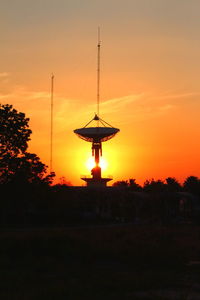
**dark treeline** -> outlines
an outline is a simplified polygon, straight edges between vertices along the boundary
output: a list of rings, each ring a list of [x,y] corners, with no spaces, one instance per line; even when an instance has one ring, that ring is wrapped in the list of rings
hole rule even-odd
[[[131,186],[124,186],[118,185],[113,187],[99,188],[74,187],[60,184],[56,185],[51,185],[44,183],[21,183],[15,181],[6,183],[0,185],[1,198],[0,207],[0,222],[1,226],[12,226],[16,225],[25,226],[63,226],[71,224],[91,224],[123,222],[129,222],[137,224],[169,224],[192,223],[199,224],[200,216],[200,203],[199,190],[195,187],[194,191],[190,185],[190,190],[187,186],[181,186],[180,190],[174,190],[170,188],[165,183],[162,189],[155,187],[155,183],[149,183],[148,188],[145,186],[139,190]]]
[[[41,226],[91,223],[114,222],[153,223],[165,224],[170,223],[193,222],[198,223],[200,214],[200,178],[193,176],[188,176],[182,185],[174,177],[169,177],[164,180],[146,180],[141,187],[134,178],[126,181],[118,181],[114,183],[112,187],[94,189],[83,187],[74,187],[67,185],[63,179],[60,184],[54,185],[52,184],[55,173],[48,174],[46,165],[42,163],[37,155],[27,151],[31,133],[28,122],[30,121],[24,114],[17,111],[10,105],[2,105],[0,108],[0,191],[1,195],[0,208],[0,226],[12,226],[16,225],[25,226]]]
[[[156,180],[152,179],[150,180],[146,180],[143,185],[143,186],[139,185],[136,181],[136,179],[133,179],[118,181],[113,184],[113,186],[118,187],[128,187],[132,190],[136,191],[151,192],[188,192],[193,194],[197,196],[200,196],[200,179],[196,176],[188,176],[183,183],[183,184],[179,183],[177,179],[173,177],[169,177],[164,180],[160,180],[160,179]]]

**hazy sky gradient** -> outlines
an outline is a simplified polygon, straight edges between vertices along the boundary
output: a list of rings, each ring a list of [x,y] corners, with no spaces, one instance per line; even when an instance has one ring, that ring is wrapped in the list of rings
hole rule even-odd
[[[96,108],[96,61],[97,27],[101,26],[101,104],[100,109],[101,117],[121,130],[115,139],[103,144],[103,152],[109,164],[108,173],[113,175],[115,180],[135,178],[141,183],[148,178],[164,178],[175,175],[180,181],[190,175],[200,176],[200,120],[199,116],[200,106],[200,0],[194,0],[105,0],[98,1],[92,0],[0,0],[0,99],[1,103],[8,103],[30,116],[30,125],[33,132],[29,150],[38,154],[45,163],[49,165],[50,109],[50,78],[52,71],[55,75],[54,138],[54,167],[58,178],[64,176],[75,184],[81,184],[80,174],[90,173],[85,166],[85,162],[90,155],[91,145],[78,139],[73,133],[73,129],[83,126],[92,118]]]

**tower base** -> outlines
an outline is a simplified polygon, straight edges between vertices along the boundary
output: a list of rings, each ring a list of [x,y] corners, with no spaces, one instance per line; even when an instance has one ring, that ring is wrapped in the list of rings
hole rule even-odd
[[[113,179],[111,178],[98,178],[100,179],[90,178],[82,177],[81,179],[86,182],[87,186],[90,187],[105,187],[107,186],[107,182],[111,181]]]

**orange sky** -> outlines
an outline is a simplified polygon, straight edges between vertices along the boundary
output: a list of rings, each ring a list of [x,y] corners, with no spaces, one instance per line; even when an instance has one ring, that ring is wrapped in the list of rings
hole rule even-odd
[[[100,114],[103,119],[120,129],[120,133],[113,139],[103,144],[103,154],[109,165],[104,174],[113,175],[114,181],[124,179],[135,178],[141,184],[146,179],[174,176],[181,181],[189,175],[200,176],[200,120],[199,116],[200,106],[200,90],[199,86],[200,70],[200,2],[193,0],[159,0],[126,0],[122,1],[106,0],[97,1],[59,0],[46,0],[42,1],[16,0],[11,3],[7,1],[0,3],[0,28],[1,34],[0,67],[0,103],[9,103],[30,117],[30,127],[33,132],[28,150],[37,154],[43,162],[49,165],[50,134],[50,81],[51,73],[55,73],[54,116],[53,164],[58,180],[63,176],[75,185],[81,185],[80,175],[86,175],[90,173],[86,166],[86,161],[91,155],[91,144],[78,139],[72,131],[86,124],[93,116],[96,110],[96,60],[97,26],[101,26],[102,49],[101,54],[101,95]]]

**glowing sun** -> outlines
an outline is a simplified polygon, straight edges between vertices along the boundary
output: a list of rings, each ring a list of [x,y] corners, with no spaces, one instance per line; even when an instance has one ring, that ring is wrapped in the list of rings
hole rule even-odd
[[[87,161],[86,162],[86,166],[88,170],[90,170],[95,167],[95,162],[93,157],[89,157]],[[100,160],[100,164],[99,164],[102,170],[108,169],[107,168],[108,164],[106,160],[105,159],[101,157]]]

